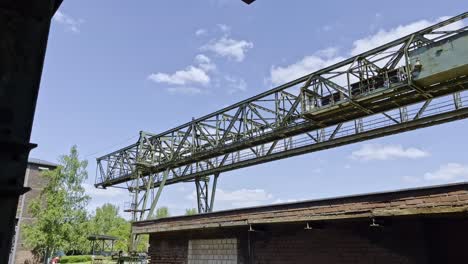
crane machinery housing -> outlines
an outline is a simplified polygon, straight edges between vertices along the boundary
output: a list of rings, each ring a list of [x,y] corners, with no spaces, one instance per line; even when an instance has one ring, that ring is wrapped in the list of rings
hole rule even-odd
[[[97,158],[97,174],[95,186],[99,188],[122,187],[128,189],[133,196],[129,211],[133,213],[133,221],[151,219],[164,186],[190,181],[195,183],[199,213],[213,211],[218,176],[223,172],[370,139],[435,125],[468,117],[468,31],[465,23],[468,16],[467,12],[449,19],[315,72],[162,133],[156,134],[141,132],[137,143]]]

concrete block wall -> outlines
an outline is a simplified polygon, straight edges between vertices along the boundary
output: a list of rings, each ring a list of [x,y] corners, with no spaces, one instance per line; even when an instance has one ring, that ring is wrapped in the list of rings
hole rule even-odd
[[[188,247],[188,264],[238,264],[238,240],[235,238],[231,238],[229,239],[209,239],[189,240]]]

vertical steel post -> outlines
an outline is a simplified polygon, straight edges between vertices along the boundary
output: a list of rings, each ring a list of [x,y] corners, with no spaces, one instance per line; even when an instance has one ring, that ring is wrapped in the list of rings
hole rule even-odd
[[[198,213],[205,213],[209,211],[208,197],[209,195],[208,190],[208,186],[209,178],[207,177],[200,177],[202,178],[197,178],[195,181],[197,196]]]
[[[159,199],[161,194],[164,187],[169,174],[169,170],[165,170],[163,173],[163,176],[157,192],[156,196],[153,201],[149,210],[147,217],[147,219],[149,219],[153,218],[153,214]]]
[[[209,192],[209,183],[210,179],[209,177],[205,177],[197,178],[195,182],[197,197],[198,213],[203,213],[212,212],[214,207],[215,195],[217,186],[217,182],[219,175],[219,173],[217,173],[213,175],[213,181],[211,189],[212,189],[211,194]]]
[[[209,209],[210,209],[209,212],[212,212],[214,208],[215,195],[217,186],[218,176],[219,178],[219,173],[216,173],[213,178],[213,182],[211,196],[210,206]]]
[[[461,97],[460,92],[457,92],[453,94],[455,109],[459,109],[463,106]]]

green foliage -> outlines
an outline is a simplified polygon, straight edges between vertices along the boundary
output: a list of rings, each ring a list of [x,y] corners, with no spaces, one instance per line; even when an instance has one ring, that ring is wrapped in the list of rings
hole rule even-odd
[[[138,253],[139,252],[147,252],[149,244],[149,235],[140,235],[140,239],[136,249]]]
[[[78,255],[76,256],[64,256],[60,258],[60,263],[77,263],[88,262],[92,261],[92,257],[88,255]]]
[[[131,239],[130,241],[131,227],[131,223],[119,215],[119,207],[108,203],[96,208],[95,215],[91,217],[89,222],[90,230],[93,234],[114,236],[119,238],[119,240],[115,241],[114,248],[115,251],[127,251],[130,249]],[[148,236],[141,236],[139,242],[137,246],[137,251],[142,252],[147,250],[149,240]]]
[[[36,252],[42,256],[46,256],[59,249],[65,251],[86,251],[88,246],[86,238],[88,233],[87,213],[85,209],[89,201],[90,197],[86,195],[82,184],[87,178],[86,161],[80,161],[76,145],[70,149],[69,155],[62,156],[59,160],[60,165],[54,170],[42,172],[41,176],[45,178],[48,182],[38,198],[32,201],[29,208],[31,215],[36,219],[33,223],[24,225],[22,229],[26,244]]]
[[[156,210],[156,219],[158,219],[163,218],[171,216],[170,215],[168,207],[161,207]]]
[[[130,240],[131,224],[126,220],[119,215],[119,208],[111,204],[105,204],[102,206],[97,208],[94,216],[90,220],[90,229],[93,234],[114,236],[120,239],[114,243],[114,249],[118,251],[120,250],[127,251],[129,246]]]
[[[190,215],[194,215],[198,214],[198,212],[196,208],[189,208],[191,209],[186,209],[185,214],[185,215],[190,216]]]
[[[42,172],[41,176],[48,182],[38,199],[31,201],[29,208],[31,214],[36,220],[31,224],[24,224],[21,230],[27,246],[37,253],[39,258],[50,255],[57,250],[68,252],[90,252],[91,244],[87,239],[88,235],[93,234],[114,236],[119,238],[114,245],[114,250],[128,251],[130,246],[131,223],[119,215],[119,208],[111,204],[106,204],[96,209],[95,214],[89,217],[86,208],[91,198],[85,194],[85,189],[81,186],[87,178],[87,162],[80,160],[76,146],[72,146],[69,154],[59,157],[60,165],[56,170]],[[62,257],[61,263],[73,263],[91,261],[81,256]],[[149,236],[141,235],[137,247],[137,251],[146,251],[148,247]],[[155,218],[162,218],[170,216],[169,210],[166,206],[156,209]],[[197,211],[194,209],[188,209],[191,213]]]

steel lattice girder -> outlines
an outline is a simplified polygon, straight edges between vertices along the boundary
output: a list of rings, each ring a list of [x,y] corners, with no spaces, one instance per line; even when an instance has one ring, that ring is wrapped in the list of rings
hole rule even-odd
[[[468,17],[468,12],[455,17],[303,77],[218,111],[157,135],[142,132],[137,143],[97,159],[99,172],[96,182],[96,187],[107,187],[134,180],[137,170],[141,173],[142,186],[159,187],[162,173],[168,170],[167,185],[221,172],[318,150],[418,128],[466,117],[465,98],[457,92],[468,89],[466,77],[461,76],[457,79],[450,79],[436,85],[421,86],[412,80],[412,66],[408,54],[417,49],[451,37],[466,33],[468,28],[450,29],[455,23]],[[458,94],[457,100],[450,100],[449,108],[438,105],[448,94]],[[368,95],[365,90],[381,80],[385,86]],[[311,111],[319,101],[327,106]],[[354,95],[355,86],[360,89],[360,94]],[[443,111],[439,115],[433,111]],[[410,113],[415,115],[409,118]]]

